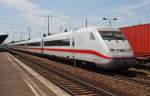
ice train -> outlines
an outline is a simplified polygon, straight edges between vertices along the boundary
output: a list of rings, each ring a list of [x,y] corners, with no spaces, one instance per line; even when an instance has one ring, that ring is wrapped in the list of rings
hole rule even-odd
[[[81,29],[62,33],[56,34],[41,38],[25,41],[9,44],[9,48],[10,47],[14,49],[25,51],[34,53],[45,54],[51,56],[61,57],[63,58],[79,60],[83,62],[90,62],[96,65],[97,67],[110,69],[117,68],[126,68],[134,66],[135,62],[135,60],[132,49],[130,45],[124,35],[119,29],[111,28],[103,28],[91,27],[89,28]]]

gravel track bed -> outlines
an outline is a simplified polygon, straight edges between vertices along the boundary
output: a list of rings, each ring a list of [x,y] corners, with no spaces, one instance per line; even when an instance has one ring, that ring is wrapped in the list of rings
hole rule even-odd
[[[86,70],[78,68],[75,68],[71,66],[62,64],[57,62],[51,61],[50,60],[38,57],[29,55],[27,54],[22,54],[22,56],[28,56],[34,60],[38,61],[46,65],[48,64],[48,67],[51,67],[65,73],[65,74],[73,76],[80,79],[93,85],[97,87],[103,88],[104,90],[106,89],[113,93],[116,93],[116,95],[129,96],[129,95],[142,96],[150,96],[150,88],[148,87],[139,86],[138,84],[132,84],[131,82],[123,80],[119,80],[116,78],[112,78],[111,76],[103,75],[105,74],[100,74],[92,72],[90,72]]]

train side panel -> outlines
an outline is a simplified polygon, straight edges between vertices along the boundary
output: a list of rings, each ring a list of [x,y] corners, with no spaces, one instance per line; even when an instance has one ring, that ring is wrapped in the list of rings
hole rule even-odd
[[[70,44],[71,40],[71,36],[73,36],[69,33],[64,33],[66,34],[60,34],[62,35],[59,34],[53,35],[49,37],[44,38],[43,41],[44,42],[43,46],[44,44],[43,49],[43,54],[47,54],[48,55],[61,57],[68,58],[72,58],[72,54],[69,52],[67,52],[71,50],[71,44],[70,46],[71,42]],[[57,43],[57,40],[68,40],[69,42],[69,44],[67,46],[63,45],[65,46],[61,45],[59,45],[57,44],[62,43],[58,41]],[[55,46],[54,44],[52,45],[50,44],[51,42],[56,44]],[[45,43],[45,42],[49,42],[49,45]]]
[[[30,40],[26,42],[26,51],[32,53],[37,53],[42,54],[42,39],[38,39],[40,38],[36,39]]]
[[[102,63],[103,62],[103,58],[98,57],[95,53],[97,52],[101,53],[101,49],[102,51],[104,46],[103,43],[104,42],[100,42],[99,37],[96,33],[95,35],[96,31],[95,33],[96,30],[83,30],[84,31],[80,32],[81,31],[74,33],[75,42],[75,46],[73,48],[78,50],[79,49],[81,50],[81,53],[75,53],[75,58],[81,60],[92,62],[98,63]],[[82,53],[82,51],[83,51],[85,52]]]

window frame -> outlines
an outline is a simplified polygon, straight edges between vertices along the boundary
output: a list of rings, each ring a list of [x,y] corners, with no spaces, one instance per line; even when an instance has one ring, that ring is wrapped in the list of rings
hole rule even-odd
[[[119,31],[98,31],[99,34],[102,38],[104,40],[126,40],[126,38],[123,32]],[[116,35],[119,33],[123,34],[122,35],[121,37],[120,35],[120,37]],[[106,33],[105,34],[105,32],[106,32]],[[119,39],[119,38],[120,38],[121,39]]]
[[[58,39],[60,40],[55,40],[47,41],[43,41],[45,47],[46,46],[70,46],[70,39]]]

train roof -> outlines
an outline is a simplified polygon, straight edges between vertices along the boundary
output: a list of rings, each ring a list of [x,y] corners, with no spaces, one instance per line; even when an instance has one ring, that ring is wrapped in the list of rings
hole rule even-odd
[[[87,32],[87,30],[91,31],[92,30],[105,31],[119,31],[119,29],[117,28],[111,28],[97,27],[87,27],[89,28],[85,28],[71,31],[60,33],[52,35],[45,37],[46,38],[53,37],[54,35],[54,38],[57,34],[57,36],[60,35],[67,34],[71,34],[73,32],[82,32],[86,30]]]
[[[120,30],[115,28],[111,28],[97,27],[87,27],[89,28],[85,28],[71,31],[60,33],[51,35],[43,38],[45,40],[51,40],[64,39],[69,38],[72,34],[73,33],[78,33],[82,32],[83,33],[97,31],[95,30],[100,31],[118,31]]]
[[[10,44],[10,45],[15,44],[22,44],[27,43],[38,42],[42,40],[43,39],[45,40],[54,39],[52,40],[56,39],[56,40],[61,38],[61,39],[65,38],[64,39],[68,37],[66,36],[70,36],[73,32],[77,33],[75,32],[84,32],[96,30],[101,31],[119,31],[119,29],[115,28],[111,28],[97,27],[87,27],[89,28],[85,28],[71,31],[61,33],[57,34],[55,34],[41,38],[31,39],[32,40],[23,41],[15,43]]]
[[[54,39],[58,40],[56,39],[60,39],[60,36],[62,40],[64,37],[64,39],[70,36],[71,35],[73,34],[71,33],[83,32],[87,32],[88,29],[89,31],[94,30],[96,29],[93,27],[89,27],[91,28],[87,28],[75,30],[61,33],[55,34],[48,36],[47,36],[42,39],[46,40],[47,38],[47,40],[51,39],[55,40]],[[86,31],[84,31],[85,29]]]
[[[119,31],[119,29],[115,28],[95,28],[99,31]]]
[[[119,29],[118,28],[106,27],[88,27],[90,28],[85,28],[77,30],[76,32],[81,32],[85,30],[87,31],[87,30],[91,31],[92,30],[105,31],[119,31]]]
[[[21,42],[18,42],[7,44],[10,45],[22,44],[27,41],[19,41]]]
[[[42,40],[41,38],[36,38],[34,39],[32,39],[25,42],[27,43],[38,42]]]
[[[9,44],[10,45],[23,44],[28,43],[37,42],[43,40],[40,38],[36,38],[34,39],[23,41],[18,42]]]

